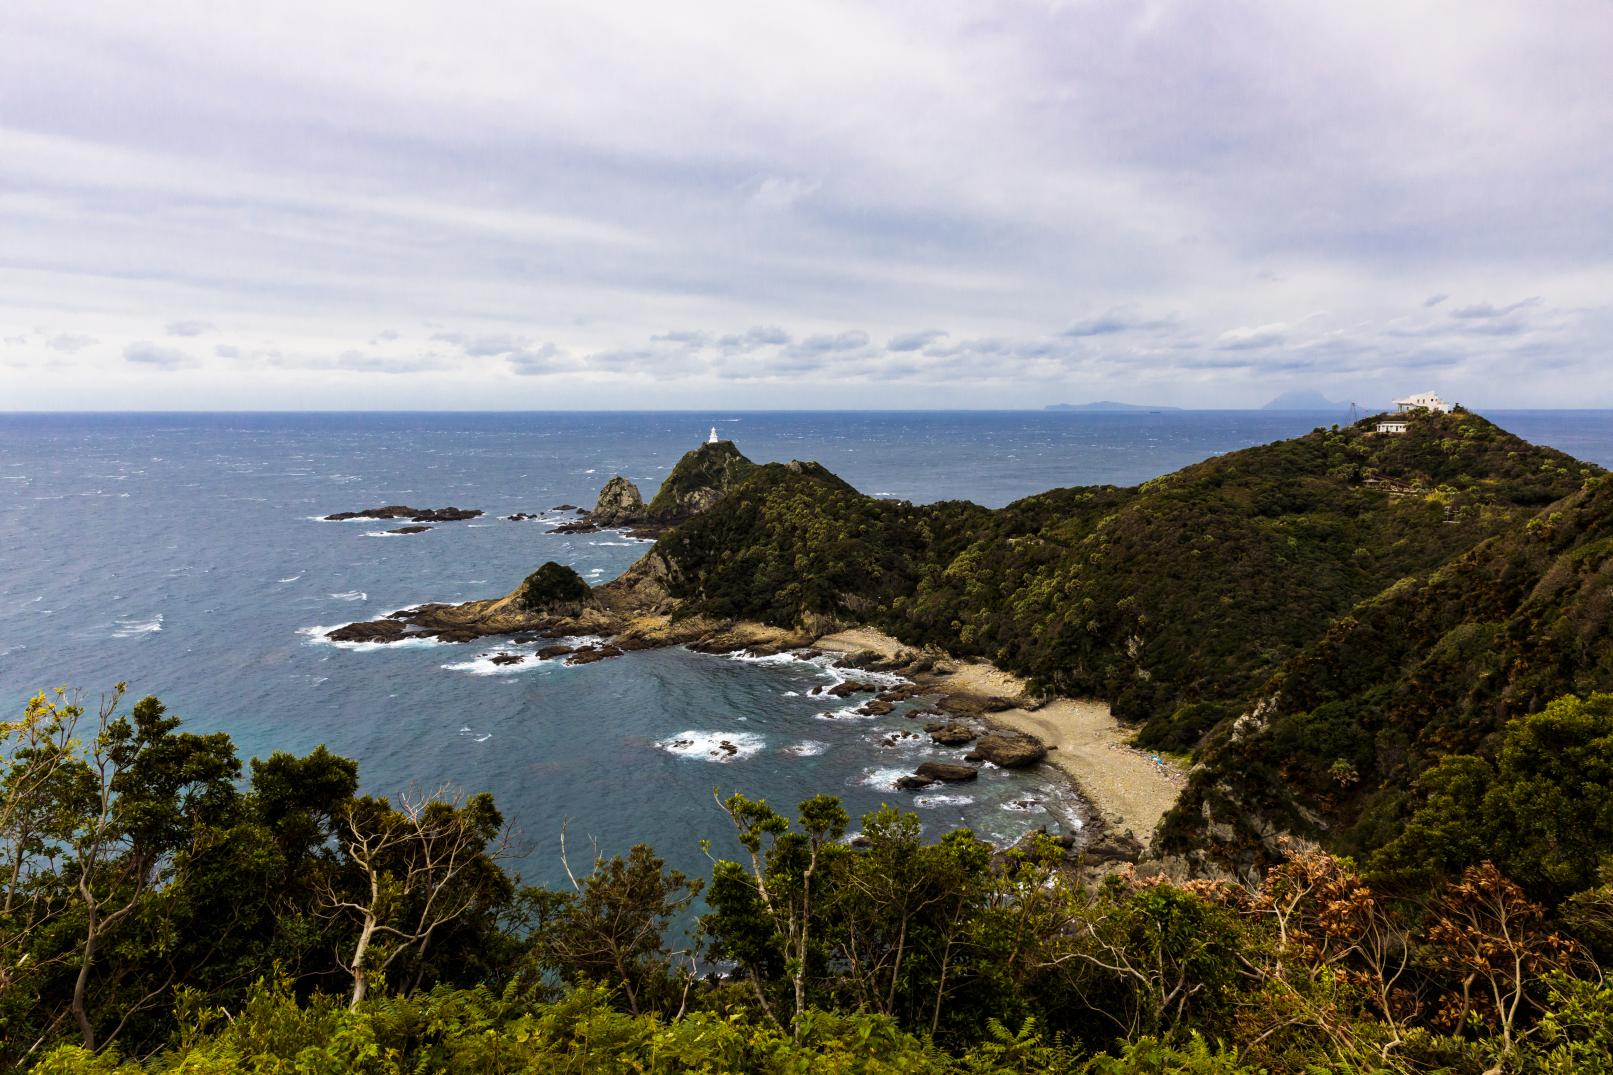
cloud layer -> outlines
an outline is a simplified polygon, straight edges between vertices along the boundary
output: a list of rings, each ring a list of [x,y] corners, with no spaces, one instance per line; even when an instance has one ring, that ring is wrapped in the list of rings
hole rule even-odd
[[[894,5],[450,5],[446,3],[69,5],[17,0],[0,17],[8,52],[0,83],[0,407],[149,406],[1037,406],[1055,399],[1127,398],[1184,405],[1249,405],[1296,386],[1369,401],[1433,387],[1479,406],[1613,405],[1613,102],[1602,70],[1613,51],[1613,10],[1599,0],[1573,0],[1547,20],[1531,5],[1108,2]]]

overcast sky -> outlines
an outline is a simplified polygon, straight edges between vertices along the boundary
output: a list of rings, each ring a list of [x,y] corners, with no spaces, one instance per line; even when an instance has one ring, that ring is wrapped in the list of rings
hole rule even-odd
[[[226,2],[7,0],[0,10],[0,409],[1011,407],[1106,398],[1190,406],[1253,406],[1294,387],[1370,404],[1430,388],[1476,406],[1613,406],[1613,11],[1607,0],[1531,3],[1301,2],[838,3]]]

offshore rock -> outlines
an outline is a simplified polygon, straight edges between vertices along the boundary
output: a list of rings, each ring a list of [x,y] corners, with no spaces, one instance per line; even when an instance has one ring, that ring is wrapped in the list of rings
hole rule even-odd
[[[622,656],[624,652],[620,647],[613,645],[587,646],[573,652],[566,663],[573,666],[589,664],[610,658]]]
[[[334,629],[326,633],[326,638],[335,642],[384,643],[399,641],[408,633],[404,623],[393,619],[384,619],[375,621],[351,623]]]
[[[403,505],[388,505],[376,508],[336,513],[325,517],[325,521],[406,519],[412,522],[423,523],[460,521],[479,517],[484,513],[480,510],[451,507],[432,509],[419,509]]]
[[[926,762],[919,765],[913,775],[929,781],[952,782],[964,782],[976,780],[980,771],[972,766],[954,763],[940,762]]]
[[[594,508],[589,516],[589,521],[599,527],[608,527],[637,521],[644,511],[645,503],[637,486],[621,475],[615,475],[609,479],[601,490]]]

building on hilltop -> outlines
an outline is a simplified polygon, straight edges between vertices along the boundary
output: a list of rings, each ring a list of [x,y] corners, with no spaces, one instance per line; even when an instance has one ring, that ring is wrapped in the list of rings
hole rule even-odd
[[[711,444],[715,444],[719,443],[719,438],[715,426],[710,427],[710,433],[706,443]]]
[[[1378,422],[1375,427],[1375,431],[1380,434],[1403,434],[1408,431],[1410,422],[1402,419],[1386,419]]]
[[[1394,405],[1402,412],[1423,409],[1445,413],[1452,412],[1454,405],[1443,400],[1435,393],[1428,392],[1418,394],[1402,399],[1395,400]]]

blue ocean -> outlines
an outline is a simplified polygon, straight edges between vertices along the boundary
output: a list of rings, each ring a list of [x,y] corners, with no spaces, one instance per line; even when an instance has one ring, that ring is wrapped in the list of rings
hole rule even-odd
[[[549,663],[499,667],[488,660],[498,645],[335,646],[322,631],[418,603],[502,596],[546,559],[569,564],[594,583],[614,578],[648,548],[616,533],[555,535],[559,504],[589,505],[610,475],[624,473],[649,496],[682,453],[700,444],[712,424],[754,461],[816,459],[868,494],[927,502],[962,498],[993,507],[1059,485],[1140,482],[1214,454],[1302,433],[1345,415],[1223,411],[1144,413],[421,413],[0,415],[0,703],[16,714],[29,694],[58,685],[81,689],[90,700],[121,679],[135,697],[155,693],[195,731],[228,731],[244,758],[325,745],[359,761],[366,791],[491,790],[522,838],[516,867],[527,881],[556,884],[562,877],[556,838],[611,855],[646,840],[676,865],[704,873],[699,839],[723,831],[712,793],[739,790],[786,806],[818,791],[840,794],[854,817],[887,801],[918,809],[930,835],[963,825],[1002,843],[1038,826],[1079,827],[1084,804],[1049,773],[986,771],[978,783],[918,797],[891,790],[894,777],[949,750],[885,744],[902,719],[824,720],[811,688],[832,681],[832,669],[796,660],[744,660],[671,648],[578,667]],[[1526,438],[1613,467],[1613,412],[1520,412],[1488,416]],[[485,516],[406,536],[386,532],[398,524],[321,521],[330,513],[397,503],[483,509]],[[722,738],[739,749],[718,759],[704,747]],[[539,521],[504,521],[515,512],[546,513]]]

